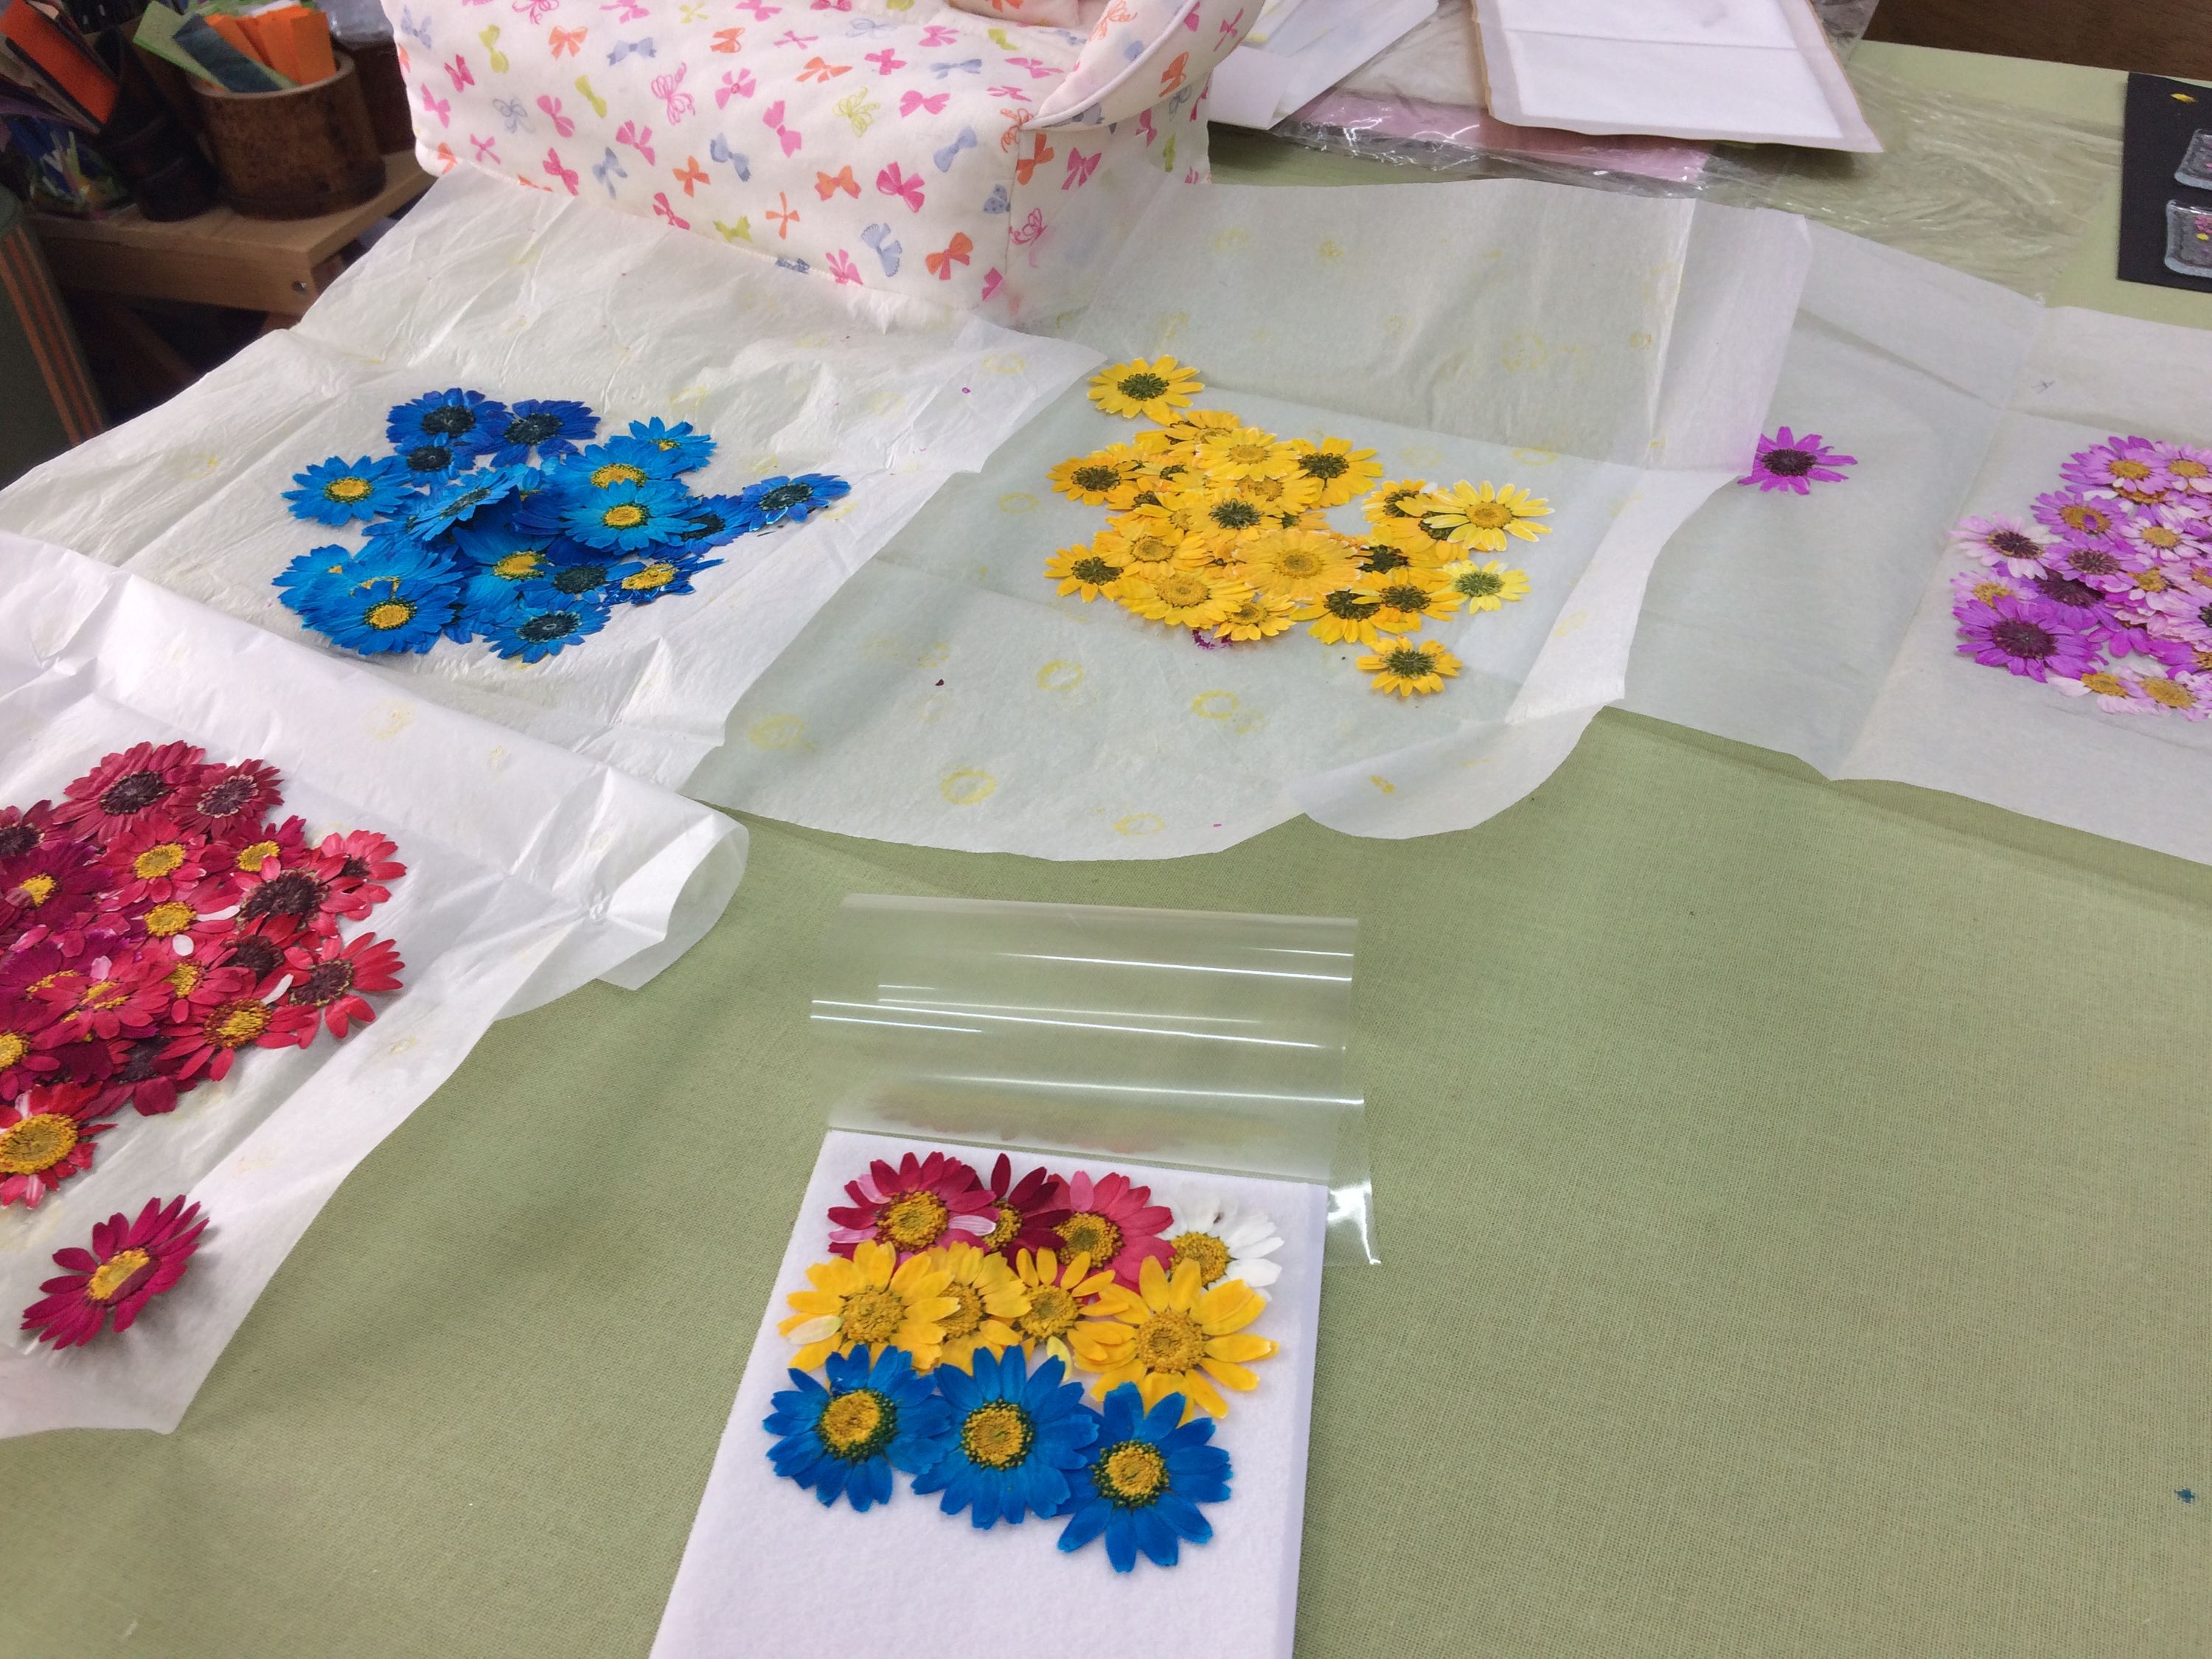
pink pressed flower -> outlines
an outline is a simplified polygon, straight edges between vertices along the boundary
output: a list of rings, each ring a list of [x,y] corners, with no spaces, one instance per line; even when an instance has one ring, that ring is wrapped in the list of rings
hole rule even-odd
[[[166,1203],[150,1199],[134,1221],[119,1213],[94,1227],[90,1249],[71,1248],[55,1253],[54,1262],[66,1273],[40,1285],[46,1297],[23,1311],[21,1328],[60,1348],[91,1342],[111,1326],[118,1334],[127,1329],[151,1298],[173,1288],[183,1277],[207,1220],[181,1194]]]
[[[2008,517],[1966,517],[1949,532],[1951,539],[1984,564],[2025,579],[2042,573],[2049,550],[2017,520]]]
[[[295,931],[336,933],[340,918],[364,918],[374,906],[362,879],[347,873],[343,860],[316,852],[289,868],[265,863],[258,872],[239,878],[234,890],[237,896],[236,925],[259,924],[272,933],[288,925]]]
[[[179,791],[173,805],[179,823],[215,841],[235,842],[258,824],[264,813],[281,802],[281,774],[261,760],[250,759],[230,765],[207,766],[196,781]]]
[[[2071,697],[2093,696],[2098,708],[2106,713],[2144,714],[2154,712],[2155,706],[2143,691],[2137,676],[2109,669],[2087,672],[2075,678],[2057,680],[2060,691]]]
[[[1957,573],[1950,580],[1954,605],[1977,600],[1987,605],[2000,598],[2020,599],[2025,591],[2022,586],[2002,576],[1978,570]]]
[[[1847,482],[1847,475],[1834,469],[1856,465],[1857,459],[1826,447],[1819,433],[1794,437],[1790,426],[1780,426],[1772,438],[1760,436],[1750,473],[1736,481],[1744,485],[1757,483],[1762,492],[1786,489],[1802,495],[1810,493],[1808,481]]]
[[[102,836],[135,823],[195,783],[203,773],[204,750],[180,743],[156,745],[142,743],[127,750],[106,756],[94,770],[68,786],[64,804],[54,813],[57,823],[82,824],[86,830]]]
[[[2212,676],[2179,672],[2165,678],[2146,677],[2139,682],[2146,696],[2162,711],[2180,714],[2193,722],[2212,717]]]
[[[851,1205],[830,1209],[831,1249],[849,1257],[859,1243],[871,1240],[895,1246],[901,1260],[943,1243],[978,1243],[992,1232],[996,1213],[992,1194],[978,1182],[974,1169],[963,1161],[936,1152],[920,1160],[909,1152],[896,1169],[883,1159],[872,1160],[867,1175],[845,1186]]]
[[[0,1105],[0,1207],[15,1203],[33,1210],[60,1183],[89,1167],[94,1156],[94,1141],[112,1125],[101,1121],[97,1091],[88,1086],[64,1085],[30,1090],[11,1104]]]
[[[282,867],[294,867],[308,854],[304,819],[294,815],[279,824],[264,823],[239,832],[237,836],[223,844],[229,856],[224,868],[242,874],[257,873],[270,859],[276,859]]]
[[[52,823],[52,802],[42,799],[26,810],[11,805],[0,806],[0,866],[39,849],[59,835],[66,837],[66,830],[57,831]]]
[[[326,836],[317,851],[324,857],[337,860],[343,877],[358,884],[360,891],[371,905],[384,902],[389,896],[388,884],[405,875],[407,866],[396,860],[397,845],[390,838],[372,830],[358,830]]]
[[[157,1035],[122,1044],[122,1054],[114,1070],[102,1085],[104,1105],[116,1110],[127,1101],[140,1115],[161,1115],[174,1110],[179,1095],[198,1085],[189,1079],[180,1084],[174,1074],[179,1062],[167,1059],[167,1040]]]
[[[1079,1171],[1062,1181],[1057,1200],[1070,1213],[1056,1225],[1064,1254],[1087,1254],[1094,1268],[1110,1268],[1125,1285],[1136,1286],[1145,1261],[1158,1260],[1164,1270],[1170,1264],[1173,1249],[1161,1235],[1173,1220],[1170,1209],[1151,1204],[1149,1188],[1133,1186],[1121,1174],[1110,1173],[1095,1182],[1086,1172]]]
[[[2000,599],[1988,604],[1972,599],[1954,607],[1960,641],[1957,651],[1986,665],[1997,666],[2041,683],[2052,674],[2071,679],[2089,670],[2094,660],[2094,649],[2083,630],[2056,606],[2041,601]]]
[[[993,1203],[994,1226],[990,1233],[978,1242],[985,1250],[999,1254],[1012,1264],[1020,1250],[1059,1249],[1061,1242],[1056,1229],[1067,1212],[1056,1203],[1062,1183],[1042,1166],[1032,1168],[1017,1182],[1012,1179],[1011,1158],[1002,1152],[995,1161],[988,1187]]]
[[[2076,544],[2087,544],[2115,535],[2127,510],[2115,500],[2095,498],[2079,489],[2064,489],[2037,496],[2033,511],[2035,520],[2060,538]]]
[[[55,841],[0,866],[0,934],[13,934],[38,927],[53,933],[80,927],[96,912],[113,878],[97,860],[97,848],[90,842],[72,842]]]
[[[2071,578],[2106,592],[2131,589],[2133,574],[2153,562],[2144,555],[2116,538],[2084,544],[2055,543],[2045,550],[2049,572]]]
[[[41,999],[21,994],[0,996],[0,1100],[14,1099],[26,1088],[52,1079],[61,1072],[62,1061],[52,1051],[68,1041],[68,1032],[59,1023],[61,1011]]]
[[[2175,508],[2160,506],[2136,508],[2121,526],[2118,535],[2125,544],[2148,558],[2160,561],[2186,559],[2197,553],[2206,530],[2193,515]]]
[[[2116,436],[2101,444],[2074,454],[2059,470],[2063,481],[2091,495],[2117,497],[2126,492],[2155,494],[2160,488],[2154,481],[2159,465],[2147,439]]]
[[[113,836],[106,860],[112,876],[117,905],[157,902],[204,878],[220,860],[220,849],[210,848],[199,830],[187,829],[166,815],[150,817]]]
[[[2171,493],[2185,493],[2201,500],[2212,497],[2212,449],[2153,441],[2148,452],[2157,468],[2157,483]]]
[[[313,1038],[318,1014],[334,1038],[342,1040],[349,1035],[349,1021],[370,1023],[376,1015],[364,996],[400,989],[399,974],[405,967],[392,944],[369,933],[343,941],[335,937],[310,935],[291,948],[285,959],[293,979],[282,1000],[286,1006],[304,1009],[312,1016],[300,1033],[300,1045],[306,1048]]]
[[[2212,594],[2191,584],[2180,585],[2148,599],[2147,607],[2158,620],[2154,624],[2170,637],[2191,645],[2212,646]]]
[[[92,959],[82,970],[43,994],[63,1008],[61,1024],[75,1040],[105,1041],[149,1036],[164,1021],[173,997],[167,976],[175,965],[176,957],[155,947],[142,946],[131,951]]]
[[[239,1050],[248,1046],[271,1047],[299,1046],[302,1026],[312,1026],[316,1018],[313,1011],[271,1005],[253,995],[253,981],[242,969],[219,969],[205,973],[172,1011],[172,1020],[163,1033],[169,1039],[163,1058],[175,1062],[174,1076],[180,1081],[204,1073],[211,1082],[227,1076]]]

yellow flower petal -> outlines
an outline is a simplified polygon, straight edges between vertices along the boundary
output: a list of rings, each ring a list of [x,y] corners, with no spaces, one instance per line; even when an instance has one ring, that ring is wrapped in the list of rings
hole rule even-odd
[[[1244,1334],[1229,1334],[1212,1337],[1206,1345],[1206,1355],[1211,1358],[1234,1363],[1261,1359],[1272,1357],[1278,1352],[1278,1345],[1271,1340]]]
[[[778,1328],[780,1334],[800,1344],[808,1344],[834,1337],[840,1329],[841,1321],[836,1313],[811,1316],[796,1315],[782,1322]]]
[[[852,1263],[866,1285],[877,1288],[884,1288],[890,1285],[896,1263],[896,1252],[890,1246],[874,1241],[864,1241],[855,1247]]]

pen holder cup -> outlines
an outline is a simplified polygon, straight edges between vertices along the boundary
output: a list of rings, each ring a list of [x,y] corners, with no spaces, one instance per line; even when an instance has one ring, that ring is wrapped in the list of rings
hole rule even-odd
[[[375,197],[384,184],[385,171],[353,61],[339,52],[336,75],[314,84],[264,93],[236,94],[195,80],[193,87],[204,118],[204,135],[216,167],[221,200],[243,216],[279,220],[303,219],[360,205]]]

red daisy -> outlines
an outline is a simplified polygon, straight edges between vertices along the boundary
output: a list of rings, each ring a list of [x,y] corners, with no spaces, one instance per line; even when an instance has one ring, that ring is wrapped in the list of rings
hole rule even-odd
[[[1170,1265],[1173,1249],[1160,1235],[1173,1219],[1169,1208],[1151,1205],[1149,1188],[1132,1185],[1125,1176],[1112,1172],[1094,1182],[1086,1172],[1079,1171],[1062,1182],[1056,1199],[1070,1212],[1056,1225],[1063,1252],[1088,1254],[1093,1268],[1109,1267],[1124,1284],[1136,1286],[1144,1261],[1158,1260],[1164,1270]]]
[[[181,889],[161,902],[134,908],[136,925],[145,939],[174,951],[180,941],[188,947],[184,954],[196,954],[210,942],[235,932],[234,915],[240,901],[229,877],[211,876]]]
[[[229,765],[209,765],[194,782],[179,791],[173,803],[179,822],[210,838],[234,842],[252,832],[270,809],[281,804],[281,774],[260,759],[249,759]]]
[[[985,1250],[1000,1254],[1012,1263],[1018,1250],[1060,1249],[1061,1243],[1057,1229],[1068,1212],[1058,1201],[1060,1182],[1041,1165],[1030,1170],[1018,1182],[1012,1182],[1011,1159],[1001,1152],[994,1166],[988,1188],[993,1201],[995,1221],[991,1233],[977,1242]]]
[[[255,924],[210,942],[204,967],[240,969],[252,975],[257,996],[273,991],[276,981],[289,971],[288,953],[294,935],[289,928],[265,932],[262,924]]]
[[[316,852],[291,867],[273,867],[265,862],[258,871],[238,878],[237,925],[258,924],[271,931],[282,926],[322,933],[336,933],[341,918],[358,919],[368,915],[376,901],[367,897],[360,878],[347,875],[343,860]]]
[[[42,799],[27,809],[0,805],[0,865],[15,860],[47,844],[58,834],[53,828],[52,802]]]
[[[203,880],[210,870],[228,862],[221,849],[210,846],[199,830],[185,827],[172,817],[153,817],[118,834],[112,842],[106,861],[115,883],[115,902],[125,905],[161,902]]]
[[[226,1077],[240,1048],[300,1046],[301,1026],[312,1026],[315,1017],[311,1011],[274,1006],[256,997],[251,975],[240,969],[207,970],[174,1009],[165,1058],[177,1062],[173,1076],[181,1082],[204,1073],[210,1081]]]
[[[110,1110],[118,1109],[127,1101],[140,1115],[160,1115],[174,1110],[179,1095],[197,1086],[196,1080],[179,1081],[175,1076],[178,1063],[167,1057],[168,1038],[158,1035],[119,1044],[122,1053],[115,1068],[104,1083],[102,1098]]]
[[[343,876],[362,884],[361,890],[372,904],[381,903],[390,897],[387,884],[404,876],[408,866],[396,860],[397,845],[390,838],[372,830],[356,830],[342,835],[333,833],[324,840],[318,851],[324,856],[339,859]]]
[[[94,1088],[66,1085],[30,1090],[12,1104],[0,1105],[0,1207],[15,1202],[35,1209],[46,1194],[69,1177],[90,1167],[94,1155],[93,1141],[112,1126],[100,1118],[99,1091]]]
[[[12,1100],[25,1089],[55,1077],[62,1064],[52,1051],[68,1041],[68,1031],[59,1024],[61,1010],[40,998],[15,994],[0,995],[0,1100]]]
[[[150,1298],[173,1288],[184,1275],[206,1222],[196,1203],[188,1206],[180,1194],[166,1203],[150,1199],[134,1221],[119,1212],[94,1227],[90,1250],[75,1247],[55,1253],[53,1261],[67,1272],[40,1285],[48,1295],[23,1311],[21,1328],[60,1348],[90,1342],[112,1323],[117,1334],[128,1328]]]
[[[103,837],[113,830],[135,823],[179,793],[198,782],[204,773],[204,750],[180,743],[155,745],[142,742],[125,751],[108,755],[89,773],[67,786],[64,801],[53,815],[57,823],[81,824]]]
[[[98,860],[98,848],[90,842],[52,842],[0,867],[0,933],[40,927],[56,933],[80,925],[99,911],[101,896],[112,887],[112,877]]]
[[[150,1034],[162,1022],[173,999],[167,975],[177,959],[157,946],[143,945],[133,951],[94,959],[82,975],[71,975],[61,1000],[64,1005],[61,1022],[74,1037],[88,1040],[139,1036]],[[56,991],[48,991],[47,1000],[56,1000]]]
[[[234,839],[223,843],[231,854],[228,867],[239,874],[251,874],[260,871],[267,860],[275,857],[284,868],[298,864],[307,852],[305,820],[294,815],[279,824],[264,823],[241,832],[242,839]]]
[[[399,972],[405,967],[392,943],[369,933],[343,942],[335,936],[313,936],[295,945],[286,956],[294,980],[282,1000],[285,1006],[308,1010],[311,1018],[302,1034],[301,1047],[312,1041],[316,1027],[313,1016],[319,1014],[334,1038],[342,1040],[349,1035],[349,1021],[372,1022],[376,1016],[363,995],[400,989]]]
[[[908,1152],[896,1169],[883,1160],[872,1160],[868,1175],[845,1186],[852,1206],[834,1206],[827,1212],[834,1225],[830,1237],[834,1253],[851,1257],[858,1243],[872,1240],[896,1246],[900,1260],[941,1243],[978,1243],[992,1231],[994,1212],[991,1194],[978,1183],[974,1170],[964,1162],[937,1152],[921,1160]]]

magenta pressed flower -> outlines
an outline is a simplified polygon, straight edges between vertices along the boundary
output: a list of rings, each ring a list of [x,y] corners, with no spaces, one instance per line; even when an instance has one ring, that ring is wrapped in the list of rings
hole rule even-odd
[[[1802,495],[1809,494],[1809,482],[1847,482],[1846,474],[1835,469],[1856,465],[1856,459],[1826,447],[1819,433],[1796,436],[1790,427],[1784,424],[1772,437],[1760,436],[1750,473],[1736,481],[1741,485],[1758,484],[1762,492],[1786,489]]]
[[[2154,712],[2155,706],[2143,691],[2138,677],[2129,673],[2106,669],[2086,672],[2073,679],[2058,679],[2059,690],[2069,696],[2091,696],[2103,713],[2138,714]]]
[[[2017,520],[2001,516],[1965,518],[1949,532],[1953,540],[1983,564],[2021,578],[2041,574],[2049,550]]]
[[[996,1212],[994,1199],[967,1163],[937,1152],[920,1159],[909,1152],[896,1167],[881,1159],[872,1160],[866,1175],[845,1185],[850,1205],[830,1209],[831,1249],[849,1257],[860,1243],[872,1241],[894,1246],[901,1260],[939,1244],[979,1243],[992,1232]]]
[[[2159,461],[2147,439],[2116,436],[2104,443],[2075,453],[2059,470],[2062,480],[2078,489],[2094,495],[2116,496],[2159,493],[2160,487],[2155,481]]]
[[[2033,517],[2059,538],[2081,544],[2112,537],[2118,530],[2128,507],[2124,504],[2111,498],[2098,499],[2079,489],[2063,489],[2039,495],[2033,504]]]
[[[93,1228],[90,1249],[70,1248],[55,1253],[53,1260],[65,1273],[40,1285],[44,1297],[23,1310],[21,1328],[58,1349],[90,1342],[111,1328],[118,1334],[128,1328],[151,1298],[173,1288],[183,1278],[207,1220],[181,1194],[167,1202],[150,1199],[134,1220],[119,1212]]]
[[[2095,650],[2084,631],[2056,606],[2038,600],[1999,599],[1989,603],[1972,599],[1954,607],[1961,655],[2042,682],[2053,674],[2070,678],[2091,669]]]

